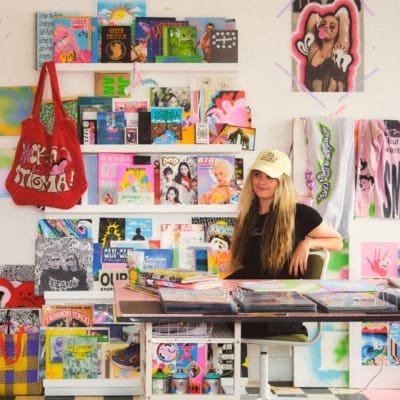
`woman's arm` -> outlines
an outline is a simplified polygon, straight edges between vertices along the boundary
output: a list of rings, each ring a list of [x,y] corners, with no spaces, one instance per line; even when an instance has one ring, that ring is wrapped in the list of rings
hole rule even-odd
[[[304,274],[307,268],[308,257],[311,250],[325,249],[329,251],[341,251],[343,247],[342,237],[336,230],[323,221],[323,222],[311,231],[309,233],[306,238],[299,243],[295,249],[292,256],[289,267],[289,274],[295,278],[296,277]]]

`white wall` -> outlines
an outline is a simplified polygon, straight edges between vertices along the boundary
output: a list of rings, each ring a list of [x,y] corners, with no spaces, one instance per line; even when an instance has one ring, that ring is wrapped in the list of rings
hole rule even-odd
[[[400,34],[398,19],[400,12],[400,3],[396,0],[385,0],[383,9],[381,0],[364,1],[365,75],[375,71],[365,82],[365,91],[361,93],[350,93],[339,103],[341,95],[332,93],[317,94],[326,107],[323,107],[308,94],[292,92],[290,79],[280,67],[291,71],[290,35],[291,31],[291,11],[287,0],[274,1],[248,0],[204,0],[200,1],[180,0],[147,0],[149,15],[185,17],[190,16],[223,16],[236,18],[239,31],[240,83],[247,92],[248,99],[253,111],[253,125],[257,128],[256,151],[246,153],[247,166],[259,150],[272,146],[288,152],[291,141],[291,121],[293,117],[324,115],[332,115],[340,111],[339,115],[355,118],[400,118],[395,93],[399,92],[400,81],[398,71],[400,56],[396,40]],[[15,3],[5,0],[0,0],[0,52],[2,56],[0,64],[0,86],[25,85],[35,85],[39,74],[33,69],[34,51],[34,12],[38,10],[74,10],[94,15],[96,10],[95,0],[19,0]],[[0,199],[0,263],[34,263],[34,241],[37,217],[43,216],[31,207],[15,207],[10,199]],[[362,220],[354,222],[352,241],[357,245],[352,247],[351,269],[358,260],[358,243],[366,237],[370,240],[382,240],[380,232],[385,231],[388,238],[395,238],[397,221]],[[92,74],[63,74],[61,78],[62,95],[82,94],[92,87]],[[155,218],[154,223],[160,222]]]

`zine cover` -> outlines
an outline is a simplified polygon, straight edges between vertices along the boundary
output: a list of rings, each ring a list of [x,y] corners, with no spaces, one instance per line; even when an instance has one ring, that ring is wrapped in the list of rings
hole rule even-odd
[[[173,249],[173,266],[178,267],[183,269],[194,270],[196,269],[195,249],[192,245],[198,245],[205,242],[204,231],[203,225],[197,224],[160,224],[160,248]]]
[[[93,305],[44,305],[42,308],[42,321],[41,319],[42,326],[51,327],[89,327],[93,325]]]
[[[197,158],[198,192],[198,204],[229,204],[233,203],[235,198],[234,195],[236,187],[235,170],[235,157],[227,155],[226,156],[202,155]]]
[[[56,238],[65,237],[88,238],[93,238],[93,234],[92,219],[60,219],[42,218],[38,220],[37,235],[38,238]]]
[[[165,87],[150,87],[150,106],[155,107],[182,107],[184,112],[188,112],[191,110],[190,95],[190,87]]]
[[[65,237],[60,238],[37,238],[35,242],[35,294],[40,295],[47,291],[91,290],[93,287],[93,239]]]
[[[99,222],[99,229],[98,240],[102,248],[103,247],[111,247],[111,241],[120,241],[125,239],[125,218],[100,217]]]
[[[150,110],[151,136],[152,143],[157,144],[173,144],[182,140],[183,109],[182,107],[151,107]]]
[[[98,349],[97,338],[93,336],[76,335],[78,336],[65,336],[63,343],[63,379],[93,379],[98,378]]]
[[[110,205],[117,204],[117,167],[121,165],[129,165],[133,163],[133,153],[98,153],[98,185],[99,199],[98,204],[105,205]]]
[[[195,110],[197,121],[210,124],[220,123],[223,124],[229,124],[237,126],[247,127],[251,127],[251,120],[248,107],[247,106],[246,94],[244,90],[230,90],[208,89],[192,90],[192,109]]]
[[[57,63],[88,63],[92,62],[93,41],[93,36],[92,17],[88,16],[61,16],[55,15],[53,22],[53,61]]]
[[[241,144],[242,150],[246,150],[253,151],[255,147],[255,141],[256,129],[251,127],[244,127],[227,124],[226,123],[220,131],[218,136],[221,138],[226,138],[226,143],[233,144]]]
[[[117,200],[118,204],[154,204],[154,166],[150,164],[137,165],[139,164],[132,164],[130,165],[117,167]]]
[[[175,205],[184,204],[197,204],[197,190],[198,186],[197,181],[197,157],[180,154],[166,154],[160,156],[160,204],[167,204]]]
[[[97,112],[97,137],[96,144],[125,144],[125,112]]]
[[[152,218],[141,218],[125,218],[125,240],[151,240],[153,235],[152,222]]]

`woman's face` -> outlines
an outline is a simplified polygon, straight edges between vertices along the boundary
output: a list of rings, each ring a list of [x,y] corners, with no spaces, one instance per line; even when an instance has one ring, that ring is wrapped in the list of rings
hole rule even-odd
[[[279,184],[279,179],[269,177],[268,175],[258,170],[251,171],[252,183],[252,187],[254,192],[261,202],[261,200],[273,200],[276,189]]]
[[[187,176],[189,171],[188,167],[185,165],[181,165],[179,169],[180,173],[185,176]]]
[[[227,174],[223,166],[217,166],[214,170],[214,174],[216,181],[217,179],[218,184],[226,184],[228,179]]]
[[[179,102],[176,96],[171,96],[169,100],[168,101],[168,106],[171,107],[179,107]]]
[[[176,194],[174,190],[170,189],[167,194],[167,200],[171,201],[175,201],[176,197]]]
[[[333,16],[327,16],[322,19],[322,20],[318,28],[318,35],[320,39],[325,40],[333,40],[337,37],[338,33],[339,24],[337,19]]]

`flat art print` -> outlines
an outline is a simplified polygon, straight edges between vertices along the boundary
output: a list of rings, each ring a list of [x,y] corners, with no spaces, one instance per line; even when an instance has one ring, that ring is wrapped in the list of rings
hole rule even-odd
[[[292,65],[293,85],[293,90],[298,91],[323,92],[341,92],[364,91],[363,77],[362,2],[351,0],[342,0],[328,1],[301,1],[297,0],[293,2],[292,23],[292,37],[291,42],[293,61]]]

